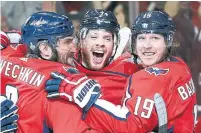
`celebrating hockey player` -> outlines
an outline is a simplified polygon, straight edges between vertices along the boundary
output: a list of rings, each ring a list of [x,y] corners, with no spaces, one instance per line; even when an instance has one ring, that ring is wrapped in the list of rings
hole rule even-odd
[[[119,25],[116,18],[112,12],[108,11],[101,10],[95,9],[90,9],[85,15],[81,23],[80,36],[80,40],[78,57],[78,61],[75,62],[75,67],[81,72],[86,74],[89,78],[94,79],[101,85],[102,98],[106,99],[115,104],[120,104],[123,95],[124,86],[129,75],[130,75],[140,69],[141,67],[133,63],[133,59],[132,59],[130,54],[126,53],[121,56],[115,60],[111,60],[115,54],[118,43],[118,39]],[[54,126],[52,126],[54,132],[65,132],[69,124],[67,123],[76,123],[82,119],[79,117],[80,111],[72,111],[69,106],[73,105],[65,106],[58,106],[58,102],[54,101],[54,105],[48,110],[56,110],[58,115],[56,116],[52,116],[51,120],[55,123],[61,123],[59,124],[55,124],[49,123]],[[58,98],[60,93],[64,93],[62,89],[58,90],[59,86],[55,85],[54,87],[50,85],[48,89],[49,93],[47,98],[55,98],[55,94]],[[82,92],[79,96],[80,101],[84,97],[87,90],[84,90],[84,95]],[[78,132],[82,132],[75,124],[71,126]],[[56,80],[58,81],[52,84],[57,84],[61,80]],[[61,115],[61,114],[65,114],[65,118]],[[66,101],[66,97],[61,97],[64,98]],[[70,122],[66,122],[66,118],[68,121]],[[60,124],[64,122],[66,124]],[[58,78],[56,77],[53,75],[54,78]]]
[[[44,91],[45,85],[45,81],[50,78],[50,74],[55,71],[70,75],[71,72],[74,72],[74,69],[68,65],[60,64],[63,63],[71,63],[72,59],[71,58],[75,50],[73,42],[73,32],[74,28],[71,21],[66,16],[57,14],[52,12],[40,12],[34,14],[30,16],[22,28],[22,42],[25,44],[20,44],[16,46],[11,46],[6,48],[1,51],[1,89],[4,89],[7,98],[11,99],[14,104],[17,104],[19,110],[18,111],[19,116],[17,133],[24,133],[41,133],[47,130],[47,123],[48,116],[50,117],[55,114],[48,111],[47,108],[52,103],[46,97],[46,92]],[[90,84],[91,90],[94,88],[98,89],[99,85],[94,80],[88,79],[85,75],[81,73],[77,73],[75,77],[71,77],[71,84],[76,83],[81,85],[80,89],[86,85]],[[75,117],[79,117],[78,123],[68,123],[69,127],[75,125],[80,131],[84,131],[88,129],[88,126],[82,121],[80,121],[81,113],[80,114],[80,118],[78,113]],[[77,107],[71,105],[71,111],[79,111]],[[60,107],[67,103],[62,104],[62,101],[58,101]],[[84,108],[86,106],[85,103],[80,102]],[[28,45],[28,52],[25,52]],[[76,130],[74,127],[72,130]],[[60,126],[59,122],[57,125]],[[60,62],[62,63],[55,63]]]

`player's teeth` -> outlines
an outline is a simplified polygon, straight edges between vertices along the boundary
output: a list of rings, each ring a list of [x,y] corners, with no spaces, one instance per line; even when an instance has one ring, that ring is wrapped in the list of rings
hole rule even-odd
[[[144,56],[150,56],[155,54],[152,52],[146,52],[142,54],[146,55]]]
[[[94,52],[103,54],[105,52],[101,51],[94,51]]]

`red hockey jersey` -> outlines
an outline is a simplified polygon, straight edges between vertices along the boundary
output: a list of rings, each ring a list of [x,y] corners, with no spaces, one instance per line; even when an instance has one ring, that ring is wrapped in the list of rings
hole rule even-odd
[[[19,116],[17,133],[41,133],[46,130],[45,117],[46,113],[50,110],[47,110],[49,106],[50,101],[46,97],[46,93],[44,89],[46,80],[50,78],[50,73],[57,71],[65,75],[66,71],[65,70],[68,66],[59,63],[48,61],[37,59],[30,58],[30,59],[22,57],[20,54],[13,53],[7,54],[8,52],[5,48],[5,51],[1,51],[2,56],[0,61],[1,63],[1,70],[0,68],[1,75],[1,94],[6,94],[8,98],[9,98],[15,102],[19,108],[18,112]],[[89,128],[83,121],[79,121],[79,123],[72,123],[67,126],[75,125],[82,131],[83,131]],[[60,114],[63,120],[65,114]],[[68,127],[66,127],[64,131],[68,132]],[[76,115],[77,119],[81,120],[80,119],[79,115]],[[55,114],[50,111],[50,116]],[[15,55],[20,57],[14,57]],[[74,110],[77,110],[76,106],[75,108]],[[61,123],[57,123],[58,126]],[[73,106],[75,105],[70,105]],[[80,124],[80,129],[79,127]]]
[[[175,133],[192,133],[194,126],[196,118],[197,111],[196,104],[196,97],[195,90],[190,71],[186,64],[182,60],[178,58],[173,57],[170,61],[163,62],[139,71],[134,74],[128,79],[127,84],[125,88],[126,89],[124,101],[122,105],[115,105],[109,102],[104,99],[99,99],[95,104],[89,111],[87,115],[87,123],[93,128],[97,128],[100,132],[129,133],[144,133],[153,130],[158,124],[158,119],[155,107],[154,97],[155,93],[159,93],[163,98],[165,102],[167,110],[167,117],[168,121],[167,125],[168,129],[172,128]]]

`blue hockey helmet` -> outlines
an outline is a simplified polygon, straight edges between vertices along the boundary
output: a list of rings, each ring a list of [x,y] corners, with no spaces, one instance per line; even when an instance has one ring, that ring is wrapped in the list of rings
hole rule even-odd
[[[114,14],[110,11],[107,11],[99,9],[92,9],[90,10],[85,14],[80,26],[81,32],[82,32],[83,28],[85,31],[85,29],[89,30],[90,29],[103,29],[113,32],[111,33],[115,33],[117,35],[119,31],[120,27],[119,23],[118,23],[117,19]]]
[[[21,32],[22,32],[22,36],[21,43],[23,43],[27,45],[33,50],[35,50],[33,48],[37,45],[38,41],[43,40],[47,40],[49,45],[51,45],[54,47],[56,46],[56,42],[58,38],[63,38],[69,36],[73,36],[74,28],[72,22],[67,16],[58,14],[53,12],[39,12],[33,14],[27,19],[25,23],[22,27]]]
[[[162,34],[166,40],[168,44],[168,47],[170,47],[172,46],[173,36],[176,31],[176,27],[175,24],[170,16],[166,13],[162,11],[148,11],[140,14],[134,22],[132,26],[132,40],[135,40],[138,34],[149,33]],[[133,46],[133,43],[132,44]]]

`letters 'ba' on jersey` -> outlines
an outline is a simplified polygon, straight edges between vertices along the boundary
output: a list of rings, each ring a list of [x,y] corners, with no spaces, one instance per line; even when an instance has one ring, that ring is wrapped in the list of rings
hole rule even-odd
[[[101,132],[128,133],[144,133],[153,130],[158,124],[158,120],[154,104],[154,94],[159,93],[164,99],[166,106],[167,110],[168,122],[167,129],[173,129],[174,133],[192,133],[196,119],[197,112],[196,97],[195,90],[191,75],[189,69],[185,63],[180,59],[173,56],[170,61],[163,62],[159,64],[144,69],[137,72],[130,77],[127,82],[126,89],[125,97],[122,105],[115,105],[103,99],[98,99],[93,107],[88,111],[86,122],[93,128],[95,128]]]
[[[81,121],[81,114],[75,114],[75,116],[71,116],[72,120],[69,123],[69,117],[66,118],[65,128],[63,131],[60,130],[60,121],[56,121],[59,119],[56,119],[60,110],[57,112],[58,108],[56,108],[55,104],[59,104],[57,105],[61,107],[67,106],[62,110],[67,109],[61,114],[59,114],[61,120],[64,120],[65,116],[68,112],[69,108],[73,111],[79,111],[77,107],[73,105],[66,102],[60,101],[56,102],[47,100],[46,96],[46,92],[44,91],[45,85],[46,80],[50,78],[50,73],[57,71],[65,75],[66,71],[64,70],[69,66],[64,66],[59,63],[30,58],[30,59],[22,57],[20,54],[14,55],[17,53],[10,54],[6,54],[8,49],[7,48],[0,52],[2,54],[0,62],[1,62],[1,70],[0,68],[1,76],[1,93],[5,95],[16,103],[19,108],[18,112],[19,116],[17,133],[41,133],[47,131],[46,121],[51,123],[50,127],[53,127],[61,132],[83,132],[89,128],[85,123],[86,122]],[[21,57],[15,57],[13,56],[20,56]],[[49,116],[46,119],[45,116]]]

